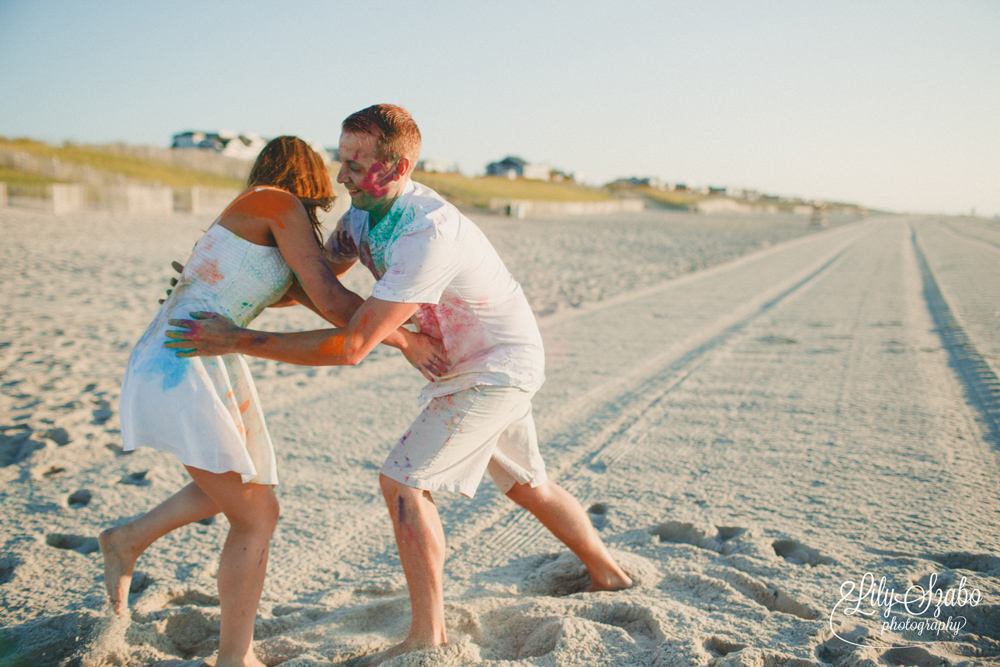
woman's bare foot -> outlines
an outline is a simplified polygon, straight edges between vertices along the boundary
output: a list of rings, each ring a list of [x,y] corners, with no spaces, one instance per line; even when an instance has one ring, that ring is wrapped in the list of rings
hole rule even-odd
[[[371,655],[368,660],[363,663],[364,667],[375,667],[392,658],[411,652],[436,647],[434,645],[417,642],[408,639],[403,642],[387,649],[379,653]],[[444,646],[444,643],[439,646]]]
[[[120,527],[107,529],[99,535],[98,542],[104,563],[104,577],[110,605],[115,614],[123,614],[127,608],[129,591],[133,572],[136,561],[140,553],[134,553],[127,539],[128,525]]]

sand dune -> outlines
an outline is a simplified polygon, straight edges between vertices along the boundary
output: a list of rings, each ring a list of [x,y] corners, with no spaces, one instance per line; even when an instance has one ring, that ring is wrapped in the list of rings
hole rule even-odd
[[[638,586],[624,593],[588,593],[585,568],[544,530],[484,482],[474,499],[438,497],[448,542],[446,598],[450,645],[394,660],[391,665],[969,665],[1000,661],[1000,245],[1000,225],[974,219],[887,217],[811,230],[794,215],[713,217],[651,213],[603,219],[524,221],[478,216],[482,226],[525,287],[546,339],[549,379],[534,404],[549,474],[573,491]],[[0,502],[4,508],[0,537],[0,665],[193,665],[216,650],[219,617],[214,578],[226,520],[191,525],[159,541],[140,559],[133,582],[130,622],[106,621],[96,534],[111,522],[146,511],[186,482],[183,470],[171,456],[148,450],[123,455],[117,428],[118,384],[129,349],[153,316],[173,258],[184,258],[209,220],[185,216],[139,219],[88,213],[67,217],[0,208],[3,320],[0,324]],[[349,665],[399,639],[410,619],[406,588],[375,479],[383,457],[415,413],[421,379],[394,351],[380,350],[356,369],[309,369],[258,361],[251,363],[279,455],[281,513],[257,626],[258,654],[268,665]],[[889,615],[911,629],[886,628],[883,614],[845,613],[844,582],[860,585],[866,572],[901,593],[913,584],[981,593],[981,603],[942,605],[940,633],[929,627],[935,613]],[[261,328],[292,329],[316,326],[313,315],[285,308],[261,316]],[[349,283],[361,292],[371,284],[354,271]]]

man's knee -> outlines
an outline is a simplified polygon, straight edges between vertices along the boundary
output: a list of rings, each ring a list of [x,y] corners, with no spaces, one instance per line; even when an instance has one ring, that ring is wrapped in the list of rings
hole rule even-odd
[[[379,474],[379,483],[382,494],[387,499],[398,495],[399,489],[402,485],[397,481],[389,477],[382,473]]]
[[[529,483],[514,483],[512,487],[506,492],[506,496],[514,502],[522,506],[529,505],[540,501],[544,501],[548,494],[549,483],[547,482],[533,488]]]
[[[384,474],[380,474],[379,481],[380,487],[383,495],[386,500],[395,502],[400,498],[415,498],[421,496],[425,496],[429,497],[429,492],[423,491],[417,488],[406,485]]]

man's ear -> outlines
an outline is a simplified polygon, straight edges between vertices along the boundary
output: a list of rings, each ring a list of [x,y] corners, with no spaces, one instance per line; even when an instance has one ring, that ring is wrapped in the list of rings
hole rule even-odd
[[[396,162],[393,171],[393,180],[399,180],[406,176],[410,171],[410,167],[412,163],[408,157],[402,155]]]

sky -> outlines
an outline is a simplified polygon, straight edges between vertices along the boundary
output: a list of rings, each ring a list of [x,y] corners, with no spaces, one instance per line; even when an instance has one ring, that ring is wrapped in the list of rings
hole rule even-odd
[[[592,185],[633,176],[859,204],[899,212],[1000,215],[1000,2],[964,0],[715,1],[549,2],[522,0],[406,3],[394,0],[375,3],[327,1],[245,2],[0,0],[0,136],[25,136],[50,142],[169,144],[173,134],[187,130],[229,129],[271,137],[288,133],[335,147],[344,116],[375,103],[396,103],[410,110],[424,135],[422,157],[456,163],[465,174],[483,173],[488,162],[513,155],[575,173]]]

